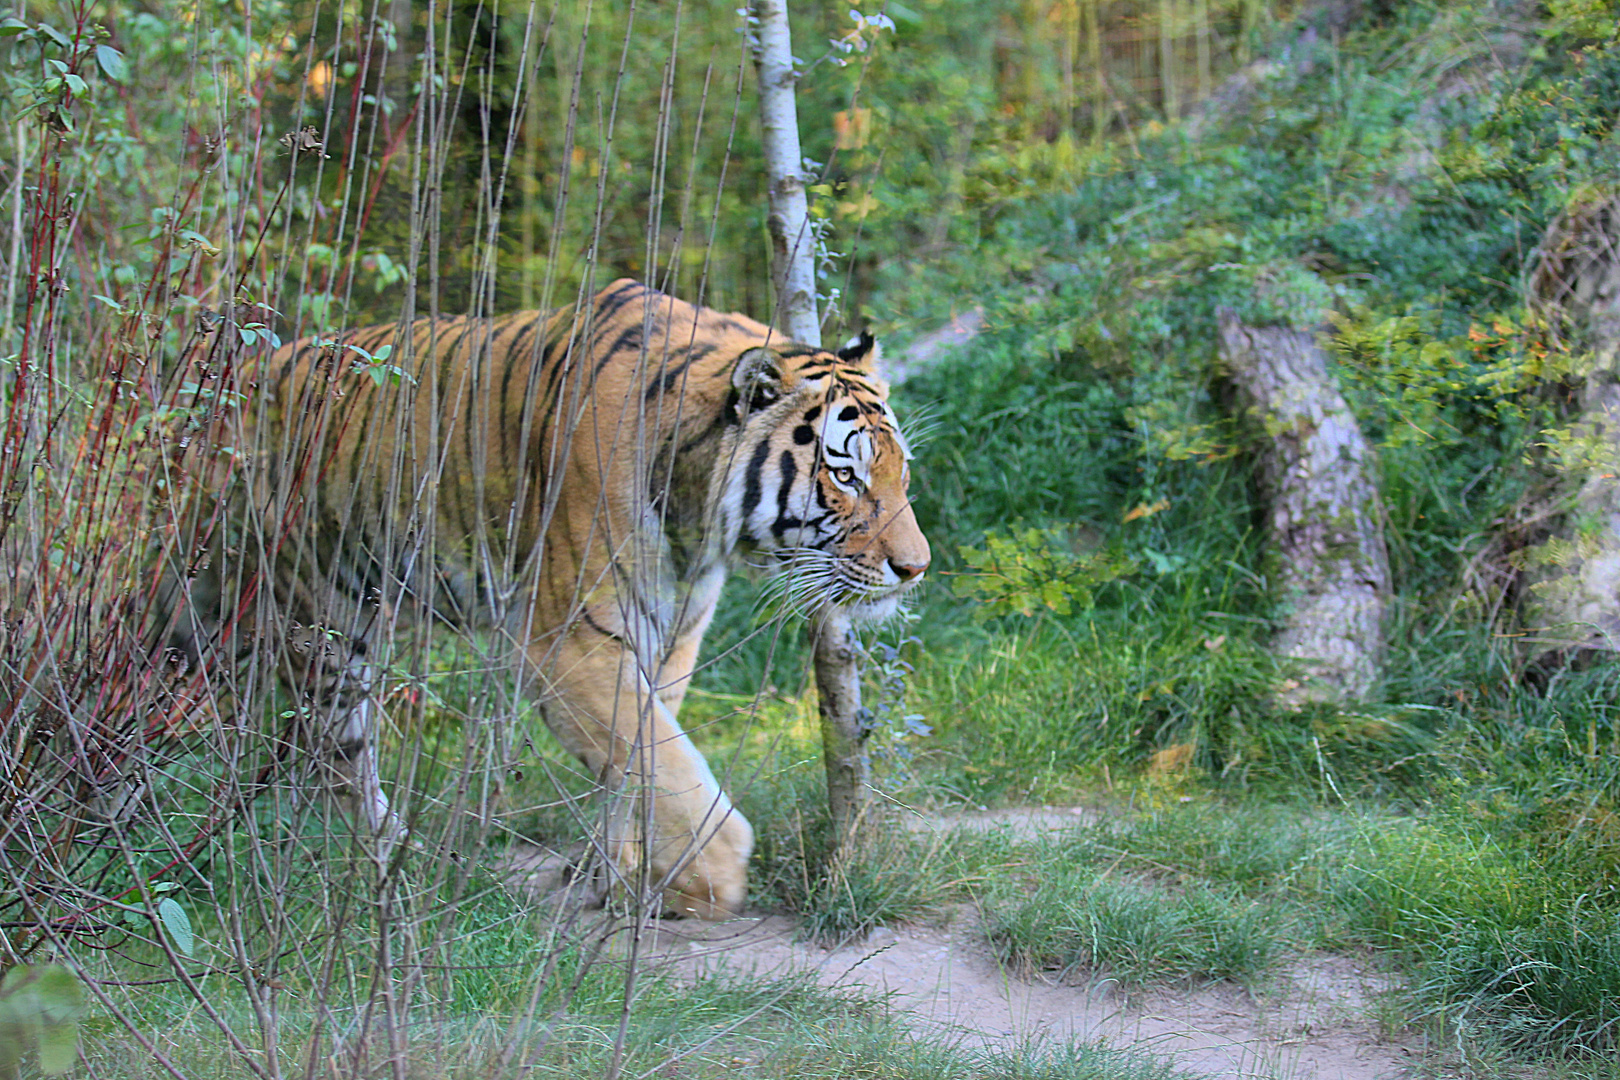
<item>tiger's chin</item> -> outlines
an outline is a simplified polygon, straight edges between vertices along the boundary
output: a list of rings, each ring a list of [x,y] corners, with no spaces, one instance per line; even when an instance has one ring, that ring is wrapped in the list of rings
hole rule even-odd
[[[852,622],[859,624],[873,624],[885,622],[901,613],[906,606],[897,594],[874,600],[863,600],[840,606]]]
[[[834,605],[845,613],[852,622],[859,624],[873,624],[885,622],[902,614],[909,605],[910,594],[918,582],[905,583],[887,591],[873,595],[857,596]]]

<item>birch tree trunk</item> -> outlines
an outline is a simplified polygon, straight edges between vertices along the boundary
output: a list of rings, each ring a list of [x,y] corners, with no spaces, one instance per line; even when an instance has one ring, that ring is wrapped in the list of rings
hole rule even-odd
[[[810,229],[796,114],[794,66],[785,0],[753,0],[750,9],[756,23],[755,57],[758,74],[762,127],[762,144],[769,186],[768,230],[771,242],[776,305],[775,325],[789,337],[806,344],[821,345],[814,272],[814,244]],[[809,630],[812,642],[830,810],[834,832],[834,860],[845,850],[868,805],[870,787],[870,761],[865,744],[869,733],[860,704],[859,652],[849,619],[841,612],[828,612],[813,618]]]
[[[1550,653],[1620,652],[1620,458],[1620,199],[1610,198],[1568,211],[1551,226],[1530,286],[1539,303],[1566,317],[1585,353],[1579,416],[1560,448],[1569,482],[1565,492],[1570,501],[1562,533],[1537,551],[1541,567],[1533,574],[1524,609],[1530,658],[1546,662]]]
[[[1349,701],[1365,696],[1380,676],[1384,650],[1382,620],[1390,583],[1371,450],[1327,371],[1324,355],[1311,333],[1281,328],[1245,327],[1228,309],[1218,313],[1222,356],[1248,410],[1260,421],[1270,439],[1259,460],[1271,545],[1268,561],[1273,589],[1288,613],[1273,649],[1300,664],[1301,678],[1282,685],[1278,702],[1293,709],[1305,703]]]
[[[820,325],[817,311],[814,269],[814,244],[810,229],[797,120],[795,92],[796,82],[786,0],[753,0],[750,8],[756,24],[755,54],[762,124],[762,148],[769,186],[767,227],[772,248],[773,282],[776,294],[776,325],[792,339],[814,346],[820,346]]]

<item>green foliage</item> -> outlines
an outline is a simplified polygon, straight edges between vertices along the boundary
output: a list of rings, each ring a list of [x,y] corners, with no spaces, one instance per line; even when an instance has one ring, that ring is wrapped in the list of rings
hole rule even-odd
[[[1093,605],[1093,587],[1132,572],[1136,563],[1116,553],[1076,551],[1074,538],[1056,529],[1027,528],[1013,533],[986,533],[983,549],[963,546],[958,551],[969,569],[953,581],[957,595],[981,601],[974,611],[974,618],[980,621],[999,615],[1016,614],[1030,617],[1038,605],[1062,616]]]
[[[1289,64],[1256,81],[1239,111],[1203,123],[1194,140],[1174,130],[1078,153],[1040,185],[984,168],[972,260],[921,267],[894,296],[975,296],[988,329],[960,355],[910,379],[900,396],[934,405],[942,425],[916,462],[917,510],[947,570],[995,568],[996,574],[960,574],[954,593],[1000,599],[988,612],[1041,611],[1086,644],[1076,649],[1058,633],[987,639],[927,618],[930,648],[967,651],[918,671],[927,713],[940,718],[940,743],[965,752],[941,782],[972,800],[1059,790],[1106,763],[1140,762],[1156,748],[1188,742],[1211,774],[1252,780],[1320,777],[1401,783],[1436,765],[1461,692],[1524,705],[1510,648],[1496,634],[1512,612],[1501,583],[1513,573],[1499,526],[1523,518],[1548,489],[1540,447],[1560,443],[1558,406],[1578,365],[1518,285],[1545,226],[1583,187],[1613,173],[1611,119],[1620,105],[1620,58],[1586,6],[1557,7],[1538,40],[1502,28],[1491,5],[1410,3],[1382,8],[1337,42],[1297,40]],[[1255,434],[1230,420],[1215,352],[1214,313],[1226,306],[1248,321],[1320,328],[1351,406],[1377,444],[1397,611],[1385,701],[1353,714],[1286,715],[1269,711],[1264,701],[1287,676],[1264,656],[1272,616],[1244,461]],[[1090,551],[1127,552],[1137,567],[1060,616],[1062,575],[1083,564],[1039,565],[1067,552],[1049,540],[1013,554],[1017,529],[1075,529]],[[1128,521],[1135,507],[1163,505],[1162,513]],[[935,592],[934,611],[960,611]]]
[[[1176,889],[1130,872],[1093,864],[1093,849],[1058,844],[1036,854],[1028,870],[1034,886],[1026,891],[1008,888],[991,891],[985,906],[986,932],[1002,957],[1028,971],[1048,970],[1077,981],[1113,979],[1130,986],[1173,980],[1203,981],[1225,979],[1248,982],[1259,978],[1279,957],[1285,941],[1273,909],[1236,897],[1231,891],[1195,882],[1181,882]]]
[[[1620,7],[1611,0],[1549,0],[1546,6],[1549,20],[1549,37],[1555,34],[1600,41],[1611,39],[1615,36],[1616,19],[1620,17]]]
[[[157,901],[155,909],[155,919],[163,927],[164,933],[179,953],[189,958],[193,956],[195,948],[195,938],[189,917],[183,907],[173,897],[164,897]]]

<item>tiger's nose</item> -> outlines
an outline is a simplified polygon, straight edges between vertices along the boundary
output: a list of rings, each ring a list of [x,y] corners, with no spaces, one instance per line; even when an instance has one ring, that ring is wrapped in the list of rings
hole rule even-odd
[[[904,564],[890,558],[889,565],[902,582],[909,581],[921,577],[928,567],[926,562],[919,565]]]

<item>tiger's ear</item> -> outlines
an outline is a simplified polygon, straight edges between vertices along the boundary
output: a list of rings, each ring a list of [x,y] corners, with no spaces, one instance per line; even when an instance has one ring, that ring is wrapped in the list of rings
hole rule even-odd
[[[781,358],[775,351],[760,347],[748,350],[739,357],[732,374],[732,384],[736,394],[736,407],[739,416],[763,410],[780,398],[783,392],[783,380]]]
[[[882,350],[869,331],[863,330],[858,337],[851,339],[836,352],[840,361],[868,377],[874,384],[879,393],[886,396],[889,388],[882,371]]]
[[[881,355],[880,350],[870,331],[863,329],[858,337],[851,339],[837,351],[838,359],[844,363],[866,371],[875,371]]]

